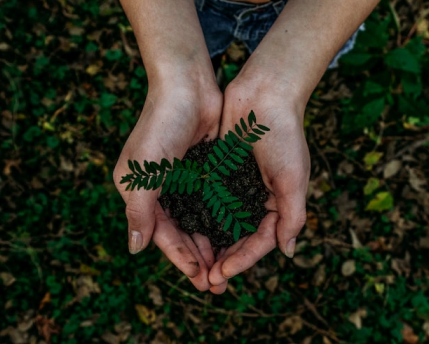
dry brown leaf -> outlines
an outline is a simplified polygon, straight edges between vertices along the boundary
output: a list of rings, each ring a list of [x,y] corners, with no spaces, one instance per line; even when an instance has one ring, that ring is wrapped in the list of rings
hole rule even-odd
[[[311,258],[306,257],[303,255],[299,255],[294,257],[293,259],[293,263],[297,266],[303,268],[311,268],[315,266],[324,259],[322,254],[317,254]]]
[[[412,188],[417,191],[422,192],[426,191],[423,187],[427,184],[427,180],[423,172],[417,169],[410,168],[408,169],[409,173],[409,182]]]
[[[401,167],[402,164],[400,160],[396,159],[392,160],[384,166],[383,175],[384,179],[387,179],[393,176],[398,172]]]
[[[356,233],[353,229],[349,229],[349,232],[351,236],[352,242],[352,244],[353,248],[358,249],[363,247],[363,246],[358,238]]]
[[[348,319],[349,321],[355,325],[357,329],[361,329],[362,327],[362,318],[364,318],[367,316],[367,312],[366,309],[364,309],[360,308],[355,312],[351,314],[350,315]]]
[[[279,332],[287,332],[293,335],[299,331],[303,328],[303,322],[300,316],[296,315],[285,319],[279,326]]]
[[[115,335],[109,331],[108,331],[104,333],[103,334],[101,337],[103,341],[109,344],[120,344],[120,341],[119,336]]]
[[[316,231],[318,228],[318,220],[317,216],[314,212],[310,211],[308,211],[307,214],[307,220],[306,224],[308,228],[314,231]]]
[[[324,336],[323,337],[323,344],[332,344],[332,343],[329,339],[328,337]]]
[[[50,343],[51,337],[54,334],[59,334],[61,328],[57,325],[55,324],[54,319],[49,319],[46,317],[41,315],[37,315],[35,319],[35,323],[36,323],[39,334],[40,335],[42,335],[45,340],[48,344]]]
[[[326,266],[327,265],[324,264],[320,265],[313,277],[312,284],[318,287],[319,287],[325,282],[326,278]]]
[[[140,304],[136,304],[135,307],[136,310],[138,314],[140,320],[147,325],[154,322],[156,319],[156,315],[154,311],[149,309],[145,306]]]
[[[403,331],[401,331],[404,342],[404,343],[409,344],[416,344],[419,342],[419,338],[413,331],[412,327],[405,323],[402,324],[404,325],[402,330]]]
[[[14,276],[11,273],[7,272],[1,272],[0,275],[1,280],[2,278],[3,285],[7,287],[13,284],[16,280]]]
[[[161,290],[156,286],[151,284],[149,287],[150,292],[149,294],[149,298],[153,301],[154,305],[161,306],[164,304],[161,293]]]
[[[356,265],[355,260],[346,260],[342,265],[341,271],[344,277],[345,276],[351,276],[356,270]]]
[[[274,292],[278,285],[278,275],[275,275],[271,277],[265,282],[265,287],[272,293]]]

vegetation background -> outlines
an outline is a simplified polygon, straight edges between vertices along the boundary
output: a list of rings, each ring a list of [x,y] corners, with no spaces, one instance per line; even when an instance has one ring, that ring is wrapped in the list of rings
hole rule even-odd
[[[2,0],[0,4],[0,200],[0,343],[110,343],[336,343],[429,343],[429,206],[428,187],[429,165],[429,2],[420,0],[383,0],[366,22],[366,31],[359,35],[356,48],[340,61],[340,68],[327,72],[312,96],[306,111],[305,127],[312,158],[312,173],[308,196],[308,221],[299,238],[296,257],[289,261],[276,249],[254,267],[231,280],[227,292],[221,296],[197,292],[153,245],[137,256],[128,255],[124,204],[112,182],[112,171],[120,151],[142,108],[147,90],[147,81],[132,31],[118,1],[72,0]],[[226,82],[234,76],[242,63],[243,51],[233,46],[222,59],[222,71]]]

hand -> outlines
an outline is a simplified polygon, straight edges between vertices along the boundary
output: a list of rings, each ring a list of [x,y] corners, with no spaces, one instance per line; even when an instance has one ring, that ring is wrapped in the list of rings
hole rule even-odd
[[[257,232],[240,240],[228,249],[213,266],[209,275],[209,281],[213,286],[210,290],[214,293],[222,293],[228,279],[249,268],[278,245],[280,250],[289,257],[293,257],[296,238],[306,221],[306,195],[310,172],[310,158],[303,130],[303,119],[304,107],[292,103],[292,92],[289,99],[280,81],[276,82],[275,76],[266,78],[266,82],[259,80],[246,81],[246,76],[242,73],[228,87],[225,93],[225,99],[221,129],[221,137],[230,130],[239,122],[240,117],[247,119],[250,109],[254,111],[258,122],[269,127],[272,131],[267,132],[262,139],[254,144],[254,154],[262,175],[265,184],[269,192],[269,198],[265,205],[269,212],[260,225]]]
[[[142,113],[134,129],[125,144],[114,171],[114,178],[115,184],[126,204],[126,214],[128,221],[129,251],[134,254],[146,248],[151,239],[184,274],[188,277],[198,290],[209,290],[208,273],[214,262],[213,252],[208,238],[196,233],[191,237],[179,229],[157,201],[160,190],[150,191],[142,190],[125,191],[126,184],[120,184],[121,177],[129,173],[128,159],[140,161],[144,160],[160,162],[163,157],[172,161],[174,157],[182,158],[189,147],[198,143],[203,139],[213,139],[217,137],[222,106],[222,96],[214,81],[201,86],[198,82],[193,83],[188,80],[188,84],[184,85],[182,81],[176,83],[171,76],[167,82],[151,85]],[[179,80],[185,80],[182,76]]]

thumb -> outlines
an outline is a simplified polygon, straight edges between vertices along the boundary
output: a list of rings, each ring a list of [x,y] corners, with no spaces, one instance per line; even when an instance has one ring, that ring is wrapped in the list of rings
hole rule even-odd
[[[141,189],[139,190],[136,189],[128,191],[125,190],[128,184],[121,184],[120,179],[128,173],[118,165],[114,172],[114,177],[115,185],[127,205],[125,211],[128,222],[128,244],[130,253],[135,254],[147,247],[152,237],[155,225],[155,209],[159,192],[159,190],[154,191]]]
[[[281,181],[276,181],[273,185],[276,192],[276,205],[279,216],[276,229],[277,237],[279,248],[287,257],[292,258],[294,254],[297,236],[306,222],[306,194],[307,184],[304,185],[302,182],[296,181],[296,183],[287,183],[289,186],[294,184],[294,187],[286,189],[284,184],[280,186],[275,184]]]

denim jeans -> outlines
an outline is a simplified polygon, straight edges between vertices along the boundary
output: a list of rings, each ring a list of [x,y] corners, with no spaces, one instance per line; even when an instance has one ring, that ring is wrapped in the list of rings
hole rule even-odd
[[[197,11],[209,53],[212,58],[224,52],[234,40],[242,41],[250,53],[252,53],[269,30],[286,4],[288,0],[277,0],[261,4],[256,4],[226,0],[195,0]],[[332,61],[328,68],[337,67],[339,58],[353,48],[358,32],[364,29],[363,24],[343,46]]]

